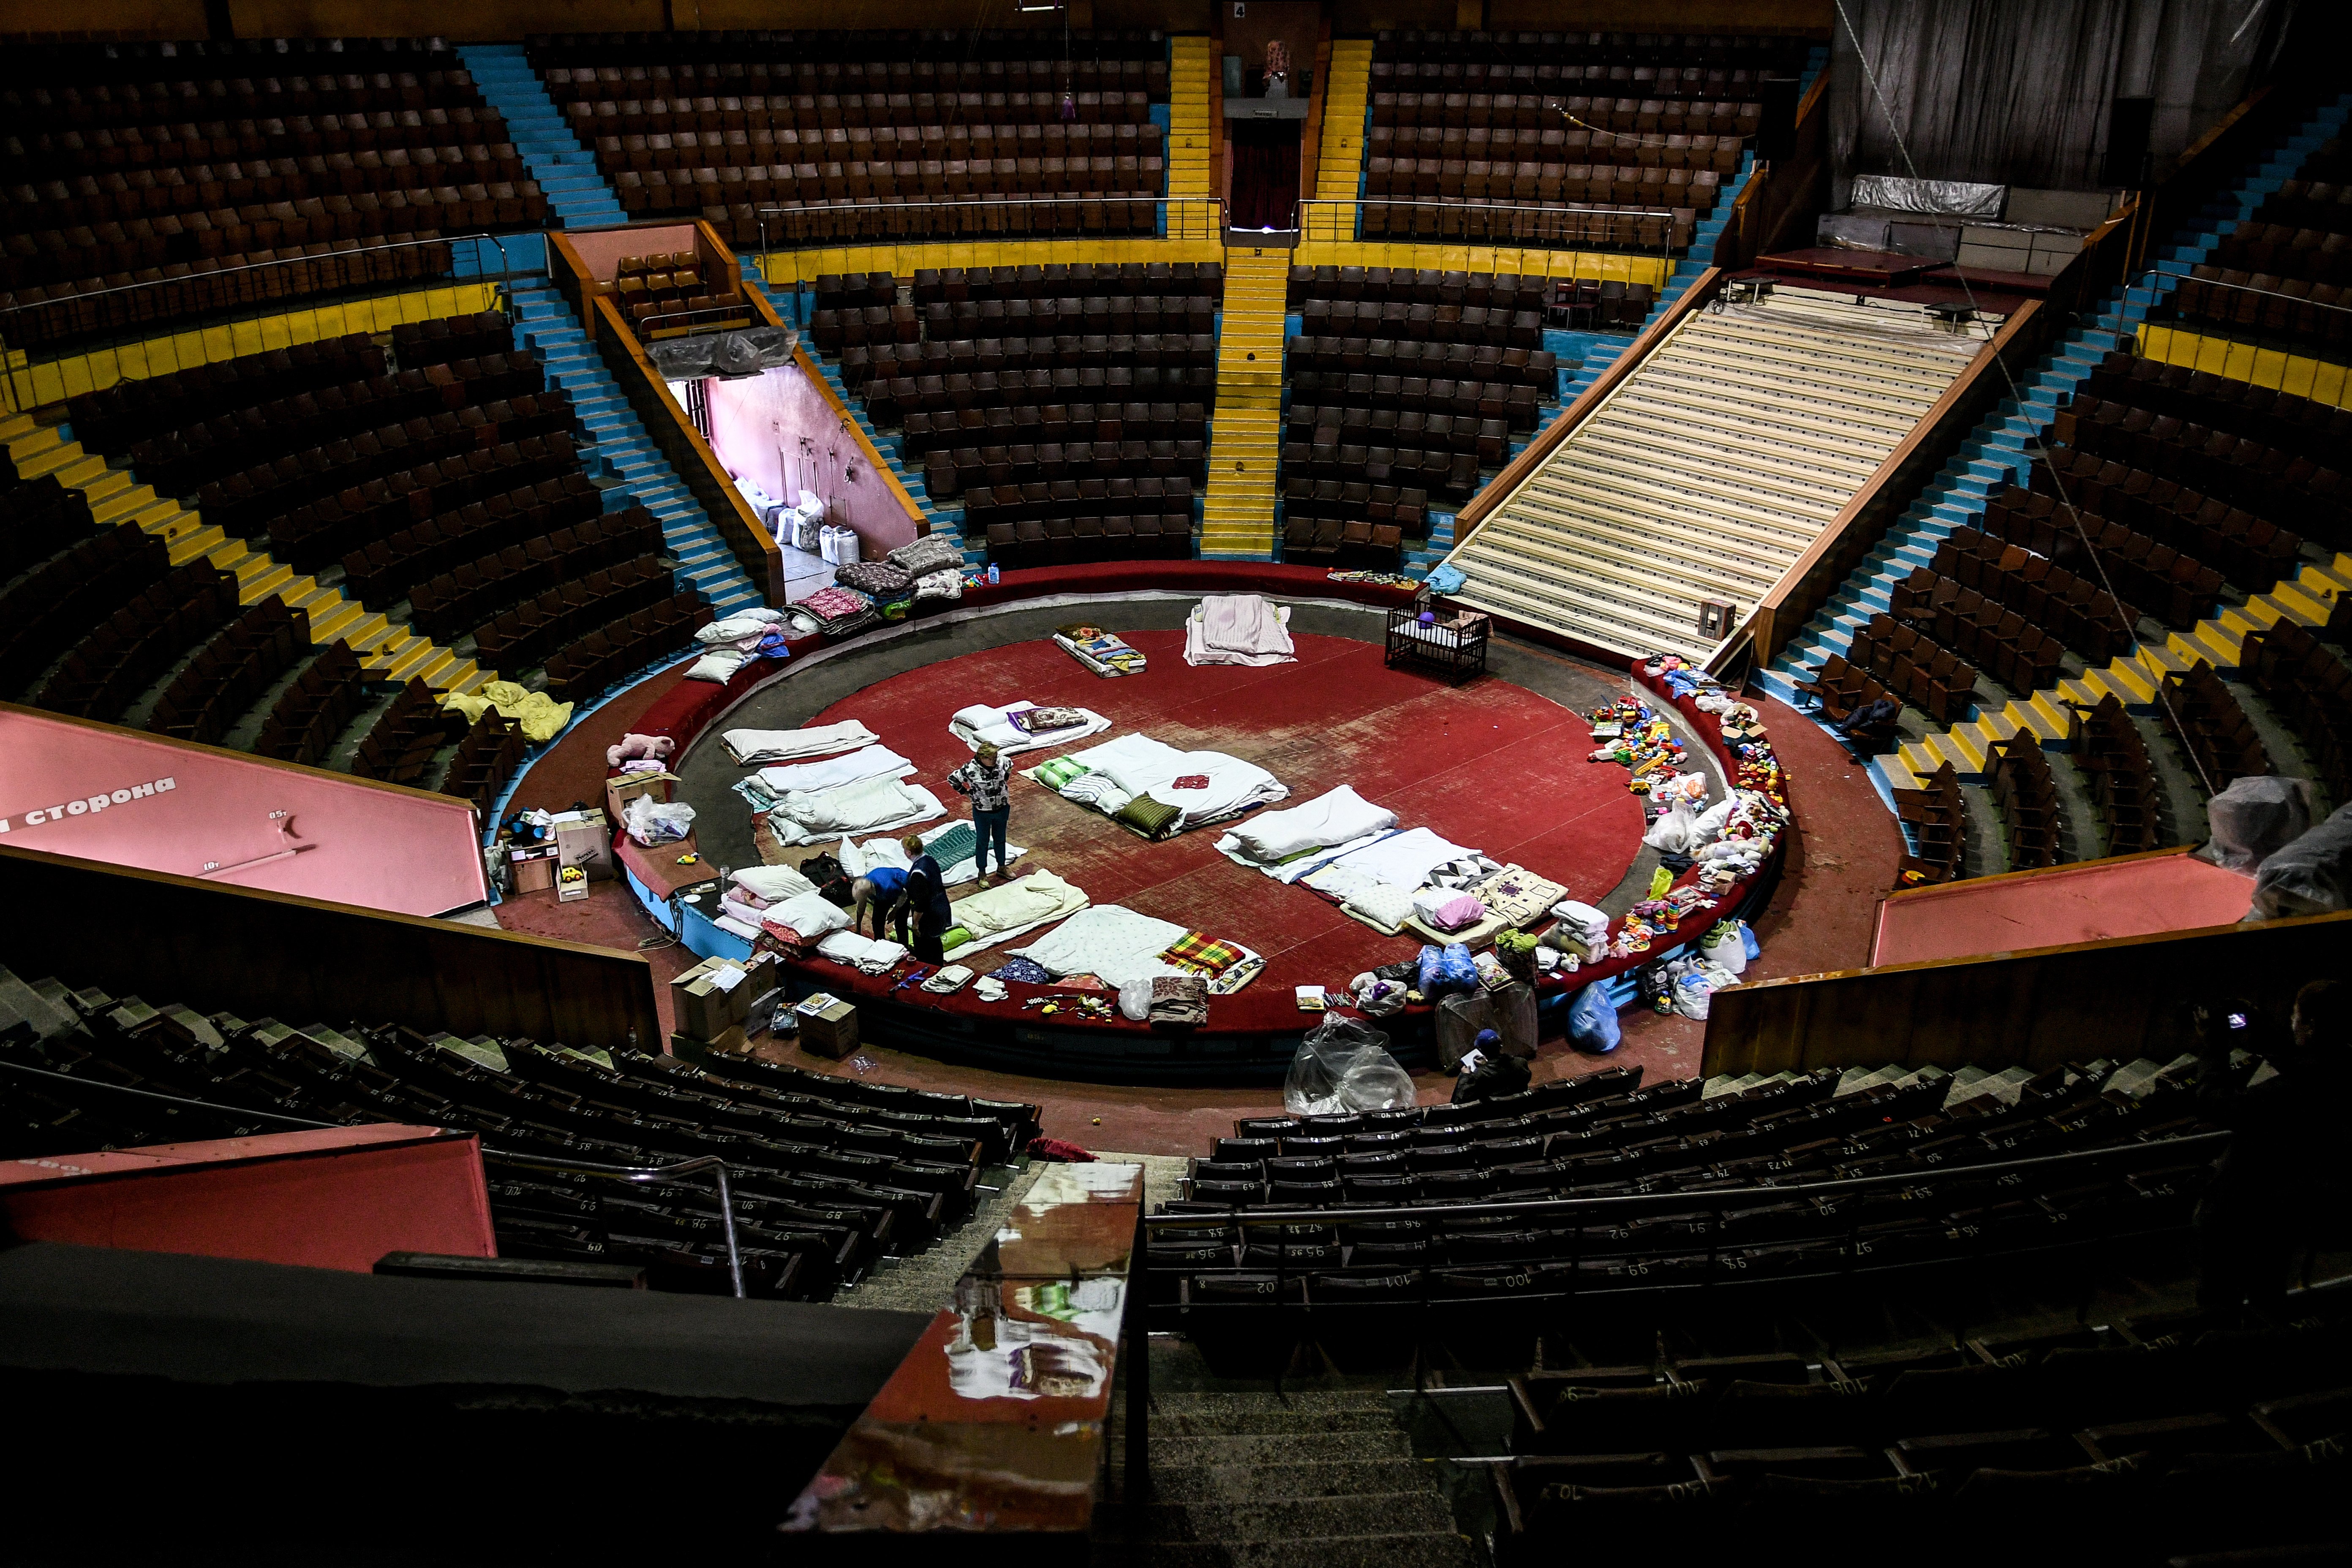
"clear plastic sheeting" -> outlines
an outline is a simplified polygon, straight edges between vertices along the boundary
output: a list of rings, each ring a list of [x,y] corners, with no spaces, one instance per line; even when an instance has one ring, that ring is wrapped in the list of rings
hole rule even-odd
[[[2240,777],[2210,801],[2209,811],[2210,839],[2200,856],[2222,868],[2252,872],[2274,852],[2299,838],[2312,827],[2315,809],[2314,788],[2308,780],[2273,775]]]
[[[1909,178],[1889,175],[1857,175],[1853,181],[1850,205],[1889,212],[1998,219],[2001,215],[2008,188],[2004,185]]]
[[[792,329],[760,327],[716,333],[698,333],[659,340],[646,346],[647,355],[666,381],[677,381],[699,377],[738,378],[793,363],[799,334]]]
[[[2332,912],[2352,908],[2352,805],[2347,805],[2264,859],[2257,871],[2250,920],[2269,920]]]
[[[1304,1037],[1286,1078],[1284,1099],[1286,1110],[1293,1115],[1346,1114],[1410,1106],[1416,1102],[1412,1079],[1387,1049],[1388,1037],[1358,1020],[1328,1014],[1324,1021]]]

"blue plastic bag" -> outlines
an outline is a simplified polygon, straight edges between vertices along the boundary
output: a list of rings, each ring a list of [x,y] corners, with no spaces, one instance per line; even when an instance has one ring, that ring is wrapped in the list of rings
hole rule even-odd
[[[1441,563],[1431,570],[1426,580],[1432,591],[1441,595],[1451,595],[1459,592],[1466,583],[1466,577],[1460,570],[1448,563]]]
[[[1475,993],[1482,986],[1475,963],[1465,944],[1454,943],[1441,950],[1433,945],[1424,945],[1421,951],[1416,987],[1425,1001],[1432,1002],[1451,992]]]
[[[1740,935],[1747,959],[1751,962],[1760,959],[1760,946],[1751,926],[1743,921],[1740,925]]]
[[[1622,1040],[1615,1006],[1610,1003],[1604,984],[1590,984],[1578,993],[1569,1009],[1567,1023],[1570,1042],[1575,1048],[1589,1054],[1606,1054],[1616,1049]]]

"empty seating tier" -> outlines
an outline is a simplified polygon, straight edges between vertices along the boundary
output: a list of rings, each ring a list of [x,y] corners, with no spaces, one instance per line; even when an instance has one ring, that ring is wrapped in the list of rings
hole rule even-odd
[[[887,1254],[919,1251],[973,1206],[981,1166],[1012,1160],[1036,1131],[1037,1108],[832,1078],[748,1062],[709,1072],[670,1058],[615,1051],[588,1055],[554,1044],[422,1034],[404,1027],[208,1019],[186,1008],[77,990],[68,998],[79,1026],[39,1040],[26,1028],[0,1038],[0,1055],[64,1079],[5,1075],[0,1095],[11,1156],[39,1156],[247,1132],[265,1124],[248,1111],[345,1123],[390,1121],[474,1130],[482,1136],[500,1255],[646,1264],[656,1288],[724,1293],[729,1288],[723,1223],[709,1189],[612,1190],[517,1161],[581,1161],[643,1168],[714,1153],[729,1163],[745,1281],[756,1294],[820,1300]],[[107,1091],[110,1083],[226,1108],[215,1112]],[[520,750],[520,736],[488,720],[483,750]]]
[[[1897,866],[1898,885],[1916,886],[1952,880],[1967,876],[1966,811],[1955,772],[1948,763],[1924,780],[1921,789],[1895,789],[1893,794],[1897,816],[1906,840],[1906,851]]]
[[[1703,658],[1713,644],[1699,634],[1705,605],[1729,605],[1733,627],[1811,543],[1974,357],[1984,340],[1944,331],[1914,310],[1851,305],[1826,295],[1783,288],[1761,303],[1690,313],[1448,557],[1467,577],[1463,602],[1586,645],[1630,655],[1668,650]]]
[[[2234,695],[2208,663],[2200,660],[2186,670],[2169,673],[2163,682],[2164,722],[2197,763],[2201,784],[2218,794],[2240,777],[2269,775],[2274,770],[2257,731]]]
[[[2104,851],[2109,857],[2153,851],[2171,842],[2163,819],[2163,795],[2146,743],[2118,699],[2110,693],[2082,716],[2071,761],[2088,784],[2099,814]]]
[[[1990,763],[1987,779],[2000,814],[2010,869],[2018,870],[2054,866],[2071,858],[2065,848],[2067,838],[2053,770],[2036,736],[2025,731],[1995,745]]]

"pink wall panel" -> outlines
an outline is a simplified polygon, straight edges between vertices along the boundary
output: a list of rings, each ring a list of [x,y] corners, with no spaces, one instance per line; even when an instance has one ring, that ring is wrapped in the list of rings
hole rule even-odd
[[[473,1257],[496,1257],[478,1143],[429,1128],[369,1125],[8,1163],[0,1168],[0,1231],[11,1238],[220,1257],[365,1272],[387,1252],[406,1250]]]
[[[474,812],[466,802],[0,704],[0,844],[418,916],[431,916],[480,902],[488,896]]]
[[[713,451],[732,476],[750,478],[772,497],[795,500],[803,488],[826,500],[828,520],[859,532],[863,559],[877,559],[917,538],[914,523],[870,464],[829,400],[797,366],[772,368],[754,377],[707,381]]]

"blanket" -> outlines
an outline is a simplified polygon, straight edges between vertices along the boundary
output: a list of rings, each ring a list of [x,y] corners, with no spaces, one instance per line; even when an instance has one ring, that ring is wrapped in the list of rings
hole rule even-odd
[[[1184,658],[1191,665],[1231,664],[1255,667],[1296,661],[1295,646],[1286,627],[1288,607],[1276,607],[1256,595],[1213,595],[1206,596],[1187,619]]]
[[[953,923],[967,931],[971,942],[985,946],[1018,929],[1026,929],[1084,909],[1088,901],[1083,890],[1043,868],[1021,878],[958,900],[951,906]]]
[[[1088,907],[1065,921],[1042,938],[1011,952],[1011,956],[1029,958],[1055,978],[1082,973],[1093,973],[1112,989],[1123,989],[1131,981],[1182,973],[1161,961],[1157,955],[1187,934],[1186,928],[1116,905]]]
[[[1201,931],[1191,931],[1157,955],[1163,961],[1181,968],[1213,978],[1239,963],[1248,952],[1236,944],[1218,941]]]
[[[1395,826],[1396,813],[1367,803],[1351,786],[1342,785],[1298,806],[1260,814],[1225,835],[1216,845],[1220,851],[1243,863],[1263,866],[1277,864],[1307,850],[1347,844]]]
[[[905,778],[919,771],[911,762],[887,747],[877,743],[844,755],[798,764],[762,767],[758,773],[759,781],[778,796],[793,793],[813,793],[877,777]]]
[[[1303,880],[1309,889],[1345,898],[1342,883],[1365,879],[1387,883],[1410,892],[1424,884],[1433,868],[1477,853],[1449,842],[1428,828],[1421,827],[1385,837],[1371,845],[1338,858]]]
[[[725,731],[720,741],[731,757],[741,766],[796,761],[861,748],[876,743],[880,738],[859,721],[853,720],[832,724],[778,731],[742,729]]]
[[[1013,714],[1036,709],[1037,705],[1024,700],[1000,707],[975,705],[958,711],[950,721],[950,732],[975,752],[982,742],[995,743],[1001,754],[1010,755],[1034,750],[1060,747],[1109,729],[1112,721],[1094,711],[1081,709],[1071,710],[1080,715],[1079,721],[1061,728],[1034,732],[1013,721]]]
[[[1141,673],[1147,667],[1146,657],[1115,635],[1102,634],[1081,639],[1056,632],[1054,641],[1098,677],[1113,677]]]
[[[914,826],[945,816],[944,807],[929,790],[887,777],[872,779],[818,793],[786,795],[765,817],[778,844],[789,846],[809,843],[847,833],[878,833]]]
[[[923,830],[921,835],[927,849],[941,867],[942,886],[951,888],[976,881],[980,876],[973,857],[976,837],[968,820],[957,820]],[[868,839],[856,848],[861,863],[852,869],[847,853],[841,856],[845,870],[855,877],[878,866],[906,869],[911,863],[898,837],[884,837]],[[1008,840],[1003,847],[1006,864],[1024,856],[1026,849]]]
[[[1148,807],[1142,815],[1162,825],[1149,836],[1162,837],[1234,816],[1256,805],[1286,798],[1289,791],[1263,768],[1219,752],[1181,752],[1146,736],[1130,735],[1072,755],[1071,761],[1089,771],[1063,787],[1062,795],[1118,817],[1135,796],[1149,795],[1160,805],[1175,807],[1179,816],[1171,822]]]
[[[572,703],[559,703],[543,691],[531,691],[512,681],[490,681],[471,694],[445,693],[440,700],[446,710],[460,713],[468,725],[479,722],[485,712],[495,710],[501,717],[517,722],[525,740],[537,744],[551,741],[567,726],[575,707]]]

